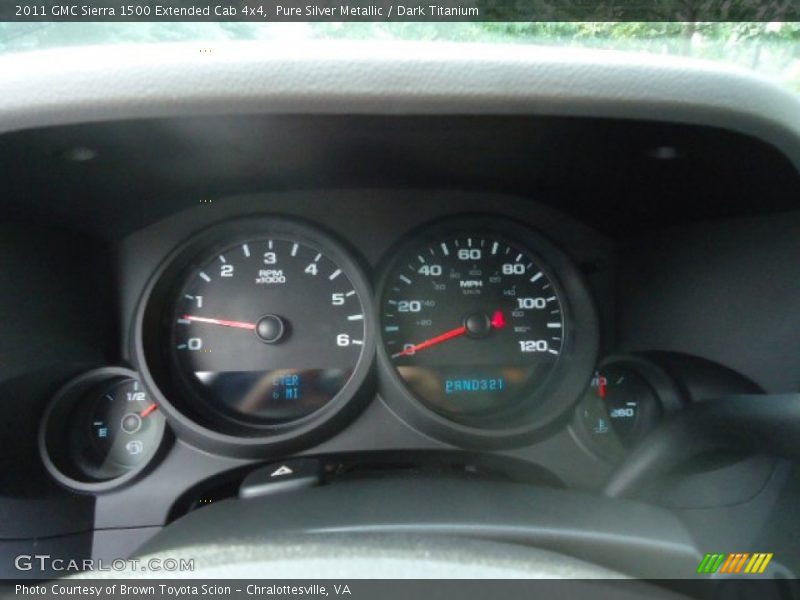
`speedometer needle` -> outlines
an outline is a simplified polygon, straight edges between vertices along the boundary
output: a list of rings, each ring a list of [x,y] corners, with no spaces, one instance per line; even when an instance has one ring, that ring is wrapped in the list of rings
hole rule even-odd
[[[462,326],[415,345],[406,346],[404,350],[393,355],[391,358],[396,358],[402,356],[412,355],[421,350],[444,342],[459,336],[466,334],[468,330],[466,326]]]
[[[189,321],[218,325],[228,327],[250,330],[256,330],[256,323],[251,323],[202,317],[188,315],[184,315],[182,318]]]
[[[401,352],[396,353],[391,356],[392,359],[402,356],[407,356],[412,355],[419,351],[471,332],[467,325],[462,326],[451,330],[432,338],[415,345],[406,346]],[[501,329],[505,327],[506,323],[505,318],[502,311],[498,310],[492,314],[491,320],[484,316],[483,319],[489,329],[483,329],[480,333],[484,335],[491,329]],[[473,329],[472,333],[477,335],[479,332]],[[467,319],[468,324],[471,320]]]

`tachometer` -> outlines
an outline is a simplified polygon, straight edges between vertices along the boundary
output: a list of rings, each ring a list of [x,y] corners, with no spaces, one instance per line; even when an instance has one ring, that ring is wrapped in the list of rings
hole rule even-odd
[[[523,419],[549,404],[548,396],[564,387],[564,374],[579,367],[580,377],[589,378],[589,369],[583,361],[597,342],[592,306],[573,268],[564,256],[538,235],[509,223],[474,219],[457,221],[435,229],[400,249],[385,274],[380,295],[380,326],[384,350],[393,378],[399,379],[406,394],[446,420],[482,431],[515,429],[530,424]],[[565,407],[577,397],[577,387]],[[567,276],[567,286],[558,276]]]
[[[340,392],[353,373],[361,355],[365,336],[365,308],[351,280],[338,264],[315,246],[294,239],[254,238],[218,250],[190,273],[176,300],[171,331],[171,344],[179,371],[189,386],[212,407],[235,417],[272,423],[284,423],[303,417],[322,407]]]
[[[160,313],[159,335],[148,339],[148,329],[144,330],[145,352],[149,349],[148,363],[156,378],[157,387],[179,405],[181,416],[187,416],[213,430],[239,437],[279,436],[286,429],[296,430],[335,411],[352,397],[368,368],[373,328],[368,288],[357,266],[337,244],[322,234],[293,222],[271,219],[258,226],[259,220],[232,226],[229,237],[198,252],[189,249],[176,259],[175,276],[165,278],[173,284],[154,300],[152,309]]]

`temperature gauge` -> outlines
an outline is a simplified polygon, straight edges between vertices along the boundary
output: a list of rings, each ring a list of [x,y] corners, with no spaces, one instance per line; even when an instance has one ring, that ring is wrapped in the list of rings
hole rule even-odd
[[[90,491],[98,491],[125,481],[140,471],[156,453],[164,433],[165,420],[137,379],[136,374],[125,369],[109,368],[90,372],[68,383],[55,397],[45,416],[40,439],[40,446],[46,467],[56,479],[72,488]]]
[[[663,413],[662,402],[654,387],[640,371],[631,364],[623,362],[610,362],[598,368],[577,409],[578,428],[591,442],[592,446],[605,456],[612,458],[618,457],[634,444],[659,421]]]

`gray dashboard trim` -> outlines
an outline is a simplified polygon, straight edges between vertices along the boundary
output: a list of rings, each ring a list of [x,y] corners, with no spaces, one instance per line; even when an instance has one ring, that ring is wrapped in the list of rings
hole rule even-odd
[[[0,60],[0,132],[55,125],[137,118],[259,113],[326,114],[525,114],[643,119],[714,126],[752,135],[778,147],[800,168],[800,99],[787,90],[748,71],[712,63],[660,56],[528,46],[373,42],[206,42],[65,49],[5,55]]]
[[[691,535],[678,517],[664,509],[621,499],[604,499],[592,495],[505,482],[411,476],[392,478],[344,480],[331,484],[242,500],[223,500],[189,513],[163,529],[139,551],[144,554],[219,543],[221,539],[230,544],[257,544],[279,535],[380,534],[384,536],[401,534],[449,536],[517,544],[554,551],[638,577],[681,578],[694,571],[700,558]]]

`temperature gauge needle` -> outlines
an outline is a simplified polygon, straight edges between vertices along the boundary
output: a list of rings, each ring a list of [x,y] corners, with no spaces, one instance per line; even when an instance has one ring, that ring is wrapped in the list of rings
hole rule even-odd
[[[202,317],[188,315],[184,315],[182,318],[188,321],[218,325],[227,327],[244,329],[249,330],[256,330],[256,323],[251,323]]]
[[[600,398],[604,400],[607,396],[607,377],[600,375],[598,378],[598,394]]]
[[[402,356],[407,356],[412,355],[419,351],[469,333],[478,334],[476,333],[485,334],[491,329],[502,329],[506,324],[502,311],[498,310],[492,314],[491,320],[484,316],[483,319],[488,327],[488,329],[482,328],[482,331],[478,332],[473,328],[472,330],[467,326],[471,323],[471,319],[467,319],[467,324],[444,333],[415,345],[407,346],[403,351],[396,353],[391,356],[392,359]]]

